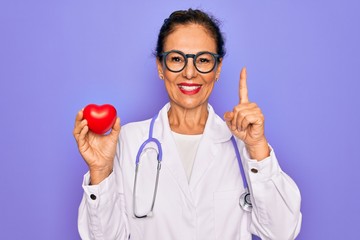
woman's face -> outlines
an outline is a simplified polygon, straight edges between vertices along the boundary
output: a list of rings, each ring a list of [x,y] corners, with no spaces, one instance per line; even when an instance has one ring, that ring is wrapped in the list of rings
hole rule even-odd
[[[193,109],[207,103],[217,78],[219,77],[221,68],[221,63],[220,61],[210,73],[201,73],[197,71],[193,63],[194,59],[192,58],[188,58],[188,62],[185,68],[180,72],[170,72],[163,63],[157,60],[157,65],[160,77],[163,76],[166,88],[172,105],[176,105],[186,109]],[[173,50],[177,50],[187,54],[196,54],[199,52],[206,51],[216,53],[216,44],[214,39],[206,31],[202,26],[195,24],[190,24],[186,25],[179,25],[176,27],[174,32],[167,36],[164,45],[164,53]]]

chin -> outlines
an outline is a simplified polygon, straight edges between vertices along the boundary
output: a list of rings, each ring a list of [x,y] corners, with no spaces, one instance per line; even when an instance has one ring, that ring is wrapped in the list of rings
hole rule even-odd
[[[180,101],[182,102],[176,101],[172,101],[172,104],[174,104],[180,107],[187,109],[192,109],[200,107],[205,104],[207,107],[207,101],[205,100],[203,101]]]

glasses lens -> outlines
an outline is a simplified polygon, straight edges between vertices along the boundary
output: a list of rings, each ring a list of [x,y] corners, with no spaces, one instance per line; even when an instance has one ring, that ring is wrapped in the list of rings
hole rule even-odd
[[[195,60],[195,65],[198,70],[199,71],[205,73],[212,71],[215,66],[216,62],[216,61],[215,57],[211,54],[209,53],[203,53],[199,55],[198,55]]]
[[[170,71],[181,71],[184,67],[186,63],[185,56],[182,55],[182,54],[175,52],[169,52],[171,53],[167,54],[165,61],[165,63],[167,67]]]

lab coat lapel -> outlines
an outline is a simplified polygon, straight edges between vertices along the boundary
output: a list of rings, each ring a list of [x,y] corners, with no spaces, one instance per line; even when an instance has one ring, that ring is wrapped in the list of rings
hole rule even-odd
[[[162,146],[163,152],[163,157],[162,166],[167,168],[170,172],[176,181],[179,187],[187,198],[192,202],[192,198],[190,192],[188,183],[184,168],[174,141],[169,124],[168,119],[167,113],[170,107],[169,103],[163,107],[159,113],[158,121],[155,122],[154,133],[154,137],[158,138]]]
[[[158,139],[162,145],[163,153],[163,157],[162,166],[167,168],[176,181],[179,187],[190,202],[193,202],[193,198],[191,192],[193,192],[205,174],[208,168],[212,165],[214,160],[220,160],[215,158],[219,156],[216,145],[222,142],[228,141],[232,135],[225,123],[218,115],[216,115],[211,105],[208,105],[209,116],[204,131],[204,133],[199,145],[191,175],[190,184],[188,182],[184,168],[181,160],[169,125],[167,113],[171,105],[168,102],[160,111],[154,127],[154,137]]]
[[[192,171],[190,182],[190,191],[193,192],[203,177],[207,173],[208,168],[212,166],[214,161],[217,161],[221,159],[216,159],[219,155],[218,150],[219,148],[215,145],[228,140],[232,137],[231,133],[222,119],[217,115],[215,113],[211,105],[208,105],[208,111],[209,113],[202,139],[201,139],[195,159]]]

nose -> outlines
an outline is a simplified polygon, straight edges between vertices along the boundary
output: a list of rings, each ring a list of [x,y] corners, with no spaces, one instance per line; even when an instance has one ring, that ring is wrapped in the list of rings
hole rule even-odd
[[[195,77],[196,77],[197,73],[197,71],[194,64],[194,58],[187,58],[187,64],[184,69],[183,72],[183,76],[188,79],[190,80],[191,79]]]

